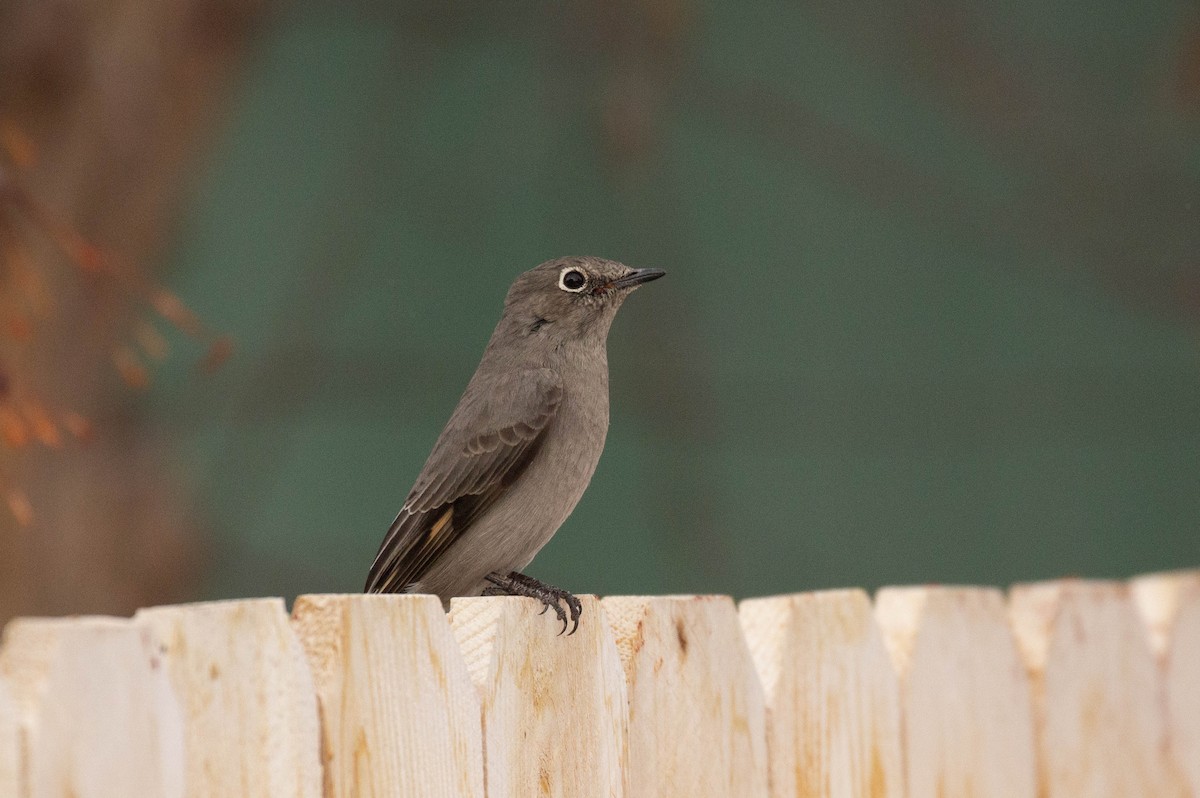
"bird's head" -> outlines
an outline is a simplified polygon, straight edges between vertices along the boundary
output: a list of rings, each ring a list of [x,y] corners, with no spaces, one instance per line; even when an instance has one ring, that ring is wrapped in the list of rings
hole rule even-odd
[[[594,257],[561,257],[544,263],[518,276],[509,290],[505,303],[505,317],[515,330],[526,335],[545,335],[562,340],[592,336],[604,337],[615,313],[627,296],[641,284],[662,277],[666,272],[654,269],[634,269],[617,262]]]

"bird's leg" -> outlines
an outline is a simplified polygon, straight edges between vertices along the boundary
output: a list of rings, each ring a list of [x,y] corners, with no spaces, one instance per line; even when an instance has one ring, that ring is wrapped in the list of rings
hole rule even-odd
[[[563,611],[560,601],[566,604],[570,612],[570,621],[574,624],[570,634],[577,630],[582,609],[581,603],[573,594],[517,572],[510,572],[506,577],[494,572],[484,578],[493,586],[485,589],[484,595],[500,595],[521,596],[533,598],[543,603],[543,613],[548,609],[553,609],[557,617],[564,625],[560,635],[568,629],[568,615]]]

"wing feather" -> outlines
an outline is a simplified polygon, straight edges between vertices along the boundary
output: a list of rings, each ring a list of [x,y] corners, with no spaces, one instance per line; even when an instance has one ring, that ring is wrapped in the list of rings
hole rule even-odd
[[[419,580],[433,562],[469,529],[471,525],[523,472],[542,442],[562,400],[561,379],[549,368],[515,371],[491,381],[485,395],[474,389],[478,374],[463,397],[434,448],[405,503],[384,538],[367,578],[366,592],[401,592]]]

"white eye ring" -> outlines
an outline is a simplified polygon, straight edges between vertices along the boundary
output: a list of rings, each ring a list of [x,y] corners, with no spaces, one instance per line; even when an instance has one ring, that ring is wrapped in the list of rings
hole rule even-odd
[[[581,293],[586,289],[587,285],[586,273],[574,266],[566,266],[560,272],[558,287],[562,290],[571,293]],[[583,280],[578,286],[572,287],[568,286],[565,281],[568,274],[573,273]]]

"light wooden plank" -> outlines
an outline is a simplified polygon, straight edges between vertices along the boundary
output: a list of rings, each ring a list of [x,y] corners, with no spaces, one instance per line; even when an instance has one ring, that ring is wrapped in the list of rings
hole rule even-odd
[[[970,796],[974,798],[1035,798],[1037,791],[1030,684],[1009,626],[1003,593],[994,589],[962,587],[901,587],[882,589],[875,598],[876,616],[899,676],[907,790],[909,796]]]
[[[16,796],[20,794],[18,749],[19,717],[18,708],[6,678],[0,675],[0,796]]]
[[[865,592],[859,590],[836,590],[748,600],[740,604],[741,622],[766,695],[770,795],[774,798],[858,798],[899,798],[903,793],[898,682]]]
[[[560,627],[551,615],[539,615],[540,604],[527,598],[485,597],[453,599],[449,618],[481,700],[484,735],[485,786],[488,798],[622,798],[625,794],[625,767],[627,720],[625,685],[620,663],[601,605],[593,596],[580,596],[584,612],[576,635],[557,635]]]
[[[1132,585],[1136,601],[1151,632],[1153,647],[1160,663],[1166,715],[1168,750],[1183,781],[1192,796],[1200,796],[1200,569],[1148,575],[1133,580]]]
[[[25,798],[176,798],[183,795],[182,768],[184,743],[181,710],[144,631],[125,619],[87,617],[56,619],[19,619],[7,625],[0,657],[0,669],[8,681],[20,713]]]
[[[482,740],[479,701],[439,599],[425,595],[306,595],[295,600],[292,620],[309,659],[320,703],[325,774],[325,798],[356,798],[360,796],[394,796],[398,798],[483,798]]]
[[[728,596],[636,597],[608,597],[602,600],[625,673],[629,708],[629,797],[634,798],[767,798],[767,785],[764,695],[744,639],[735,606]]]
[[[1010,617],[1033,687],[1036,743],[1039,766],[1039,794],[1045,798],[1138,798],[1180,795],[1181,787],[1165,753],[1165,725],[1159,697],[1159,675],[1141,622],[1125,583],[1069,580],[1015,586],[1010,593]]]
[[[186,741],[186,796],[213,796],[317,798],[322,792],[316,695],[306,658],[280,599],[266,598],[157,607],[138,611],[134,620],[150,630],[184,714]]]

